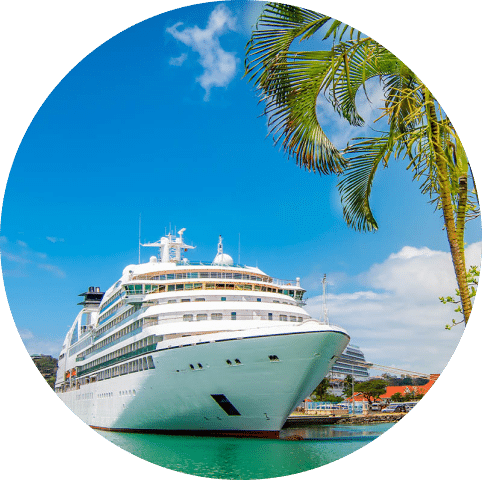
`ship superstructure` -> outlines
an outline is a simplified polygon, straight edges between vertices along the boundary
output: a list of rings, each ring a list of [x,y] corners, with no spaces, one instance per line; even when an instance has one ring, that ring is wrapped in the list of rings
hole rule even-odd
[[[276,280],[255,267],[235,265],[232,258],[224,252],[221,236],[213,262],[191,262],[182,254],[194,248],[183,241],[184,228],[177,235],[170,234],[144,247],[159,247],[159,255],[151,257],[148,263],[127,266],[118,281],[104,293],[96,286],[83,293],[83,307],[66,337],[60,356],[55,389],[64,402],[86,423],[96,428],[124,431],[160,431],[165,433],[276,436],[290,413],[318,384],[348,344],[349,337],[343,329],[314,320],[303,308],[303,289],[298,278],[294,281]]]

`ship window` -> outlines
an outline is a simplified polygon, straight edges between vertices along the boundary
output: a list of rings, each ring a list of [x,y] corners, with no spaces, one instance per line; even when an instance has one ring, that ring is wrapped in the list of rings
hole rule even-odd
[[[245,284],[244,286],[244,290],[252,290],[252,285]]]
[[[261,298],[257,298],[257,302],[261,302]]]
[[[175,277],[175,275],[173,274],[167,274],[166,276],[168,280],[174,279]]]
[[[287,316],[285,315],[279,315],[279,320],[282,321],[287,321]]]
[[[226,297],[221,297],[221,301],[226,301]]]
[[[235,287],[234,284],[226,284],[226,289],[233,290],[234,290]]]
[[[231,312],[231,320],[236,320],[236,312]]]
[[[202,289],[202,283],[194,283],[194,289]]]
[[[298,322],[302,322],[303,321],[303,317],[298,317]]]
[[[199,321],[207,320],[207,314],[197,314],[196,318],[198,322]]]
[[[174,291],[175,289],[175,285],[170,284],[170,285],[167,286],[167,291]]]
[[[259,285],[255,285],[254,288],[255,291],[260,291],[260,287],[261,288]]]
[[[212,313],[211,315],[211,319],[214,320],[222,320],[223,315],[221,314],[223,313]]]
[[[198,302],[205,301],[205,298],[195,298],[195,301]]]
[[[175,299],[169,299],[167,303],[170,304],[175,303],[178,301]]]
[[[147,358],[148,366],[149,369],[154,369],[155,367],[152,356],[148,356]]]
[[[200,278],[209,278],[209,272],[200,272]]]
[[[144,287],[140,284],[136,284],[135,287],[135,293],[137,294],[141,294],[142,292],[142,288]]]
[[[187,290],[191,290],[193,289],[193,285],[192,283],[189,283],[185,284],[185,289]]]
[[[181,303],[190,302],[190,299],[181,299]]]
[[[206,289],[213,289],[215,288],[215,284],[213,283],[206,283]]]
[[[176,290],[184,290],[184,284],[176,284]]]
[[[296,316],[290,316],[290,321],[294,322],[298,321],[297,320]]]
[[[262,286],[261,289],[261,291],[266,292],[267,291],[267,287],[266,286]]]
[[[272,320],[273,318],[273,314],[272,313],[268,313],[268,320]]]
[[[193,315],[191,314],[184,314],[183,317],[183,321],[192,321],[193,319]]]
[[[216,284],[216,289],[223,289],[225,288],[225,284]]]

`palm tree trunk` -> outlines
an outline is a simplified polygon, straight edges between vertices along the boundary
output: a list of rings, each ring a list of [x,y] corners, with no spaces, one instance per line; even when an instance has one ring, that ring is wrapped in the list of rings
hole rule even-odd
[[[467,281],[463,240],[463,231],[465,224],[462,228],[462,245],[460,245],[455,222],[452,204],[449,178],[445,155],[441,144],[439,127],[434,104],[434,100],[430,92],[425,87],[425,95],[427,118],[431,130],[432,140],[438,174],[438,180],[440,188],[440,198],[445,226],[457,282],[459,289],[465,324],[467,324],[472,308]]]
[[[458,181],[459,189],[458,193],[457,212],[457,218],[456,227],[458,244],[465,263],[465,254],[464,249],[465,245],[464,236],[465,231],[466,211],[467,203],[468,187],[467,174],[462,173],[459,177],[459,183]]]

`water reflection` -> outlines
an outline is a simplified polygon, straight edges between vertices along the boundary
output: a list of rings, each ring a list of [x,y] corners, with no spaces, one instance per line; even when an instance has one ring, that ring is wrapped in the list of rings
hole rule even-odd
[[[279,440],[240,438],[223,438],[132,434],[97,431],[104,437],[125,450],[141,458],[153,463],[179,472],[206,477],[248,480],[256,478],[269,478],[298,473],[322,466],[343,457],[364,446],[389,428],[393,424],[380,424],[367,426],[320,426],[296,427],[285,429],[281,432]],[[295,435],[300,436],[308,441],[291,441],[283,439]]]

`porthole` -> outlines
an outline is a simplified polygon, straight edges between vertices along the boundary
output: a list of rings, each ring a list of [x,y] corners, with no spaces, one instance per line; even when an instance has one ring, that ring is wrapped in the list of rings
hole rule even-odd
[[[229,359],[227,361],[226,359],[226,363],[229,365],[232,365],[232,363]]]
[[[204,369],[203,368],[202,364],[199,363],[197,364],[200,369]]]
[[[193,364],[190,364],[190,369],[192,370],[196,369],[195,368]]]
[[[241,361],[240,360],[236,358],[235,361],[236,364],[241,364]]]

